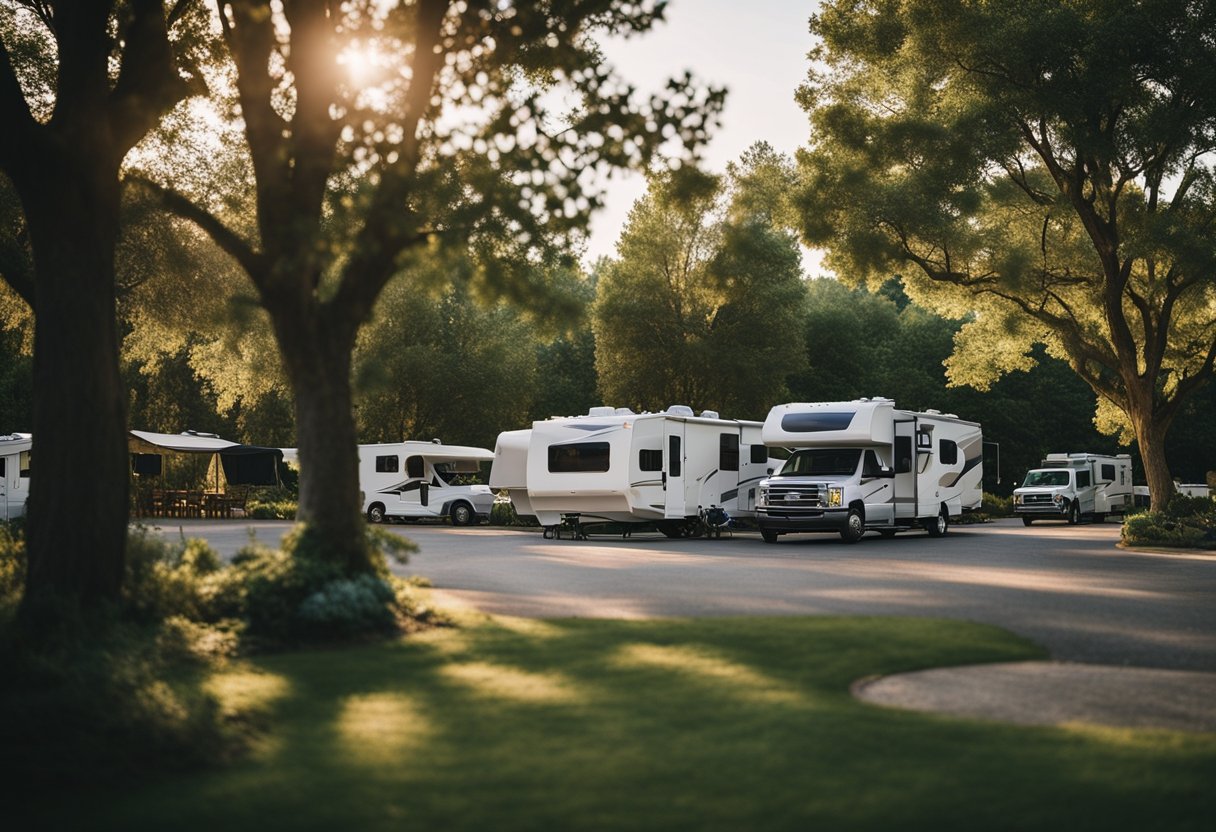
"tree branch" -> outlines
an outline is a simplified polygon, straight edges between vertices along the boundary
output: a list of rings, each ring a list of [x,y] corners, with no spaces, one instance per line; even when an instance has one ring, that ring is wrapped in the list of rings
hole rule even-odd
[[[0,121],[4,126],[0,131],[0,167],[11,173],[19,170],[26,149],[32,142],[40,126],[33,117],[12,65],[7,48],[0,41]]]
[[[144,188],[159,200],[162,206],[172,214],[192,222],[202,230],[224,251],[234,258],[242,267],[259,290],[263,290],[268,270],[265,255],[256,251],[247,241],[229,228],[213,214],[176,190],[162,185],[139,175],[131,175],[125,178],[124,182]]]

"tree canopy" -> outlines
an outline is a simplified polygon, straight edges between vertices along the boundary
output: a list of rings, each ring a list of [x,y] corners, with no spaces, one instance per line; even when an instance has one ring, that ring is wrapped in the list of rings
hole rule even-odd
[[[758,418],[784,394],[786,377],[804,363],[800,321],[803,293],[799,246],[794,235],[783,227],[789,189],[794,177],[791,163],[761,143],[729,168],[725,179],[703,179],[691,184],[682,178],[665,175],[652,177],[648,193],[634,205],[618,245],[618,257],[601,270],[593,319],[600,392],[605,402],[658,411],[674,403],[712,409],[737,418]]]
[[[844,280],[880,282],[898,272],[911,298],[954,318],[976,313],[958,334],[949,369],[952,382],[985,386],[1002,373],[1030,364],[1035,342],[1066,361],[1100,398],[1099,414],[1109,427],[1112,412],[1136,436],[1155,501],[1167,498],[1172,489],[1163,439],[1184,401],[1211,377],[1216,356],[1216,180],[1212,174],[1216,142],[1216,3],[1175,0],[1004,3],[846,0],[826,3],[810,23],[821,44],[812,53],[813,68],[798,97],[814,123],[810,145],[798,156],[808,183],[800,202],[805,240],[829,248],[829,263]]]

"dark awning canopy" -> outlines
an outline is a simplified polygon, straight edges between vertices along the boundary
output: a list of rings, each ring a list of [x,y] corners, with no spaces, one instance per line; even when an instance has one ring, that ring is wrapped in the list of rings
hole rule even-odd
[[[129,433],[129,450],[135,458],[136,472],[160,473],[160,465],[147,458],[169,452],[176,453],[218,455],[228,485],[264,485],[271,486],[279,484],[278,466],[284,456],[281,449],[240,444],[222,439],[218,436],[190,431],[179,434],[165,434],[134,430]]]

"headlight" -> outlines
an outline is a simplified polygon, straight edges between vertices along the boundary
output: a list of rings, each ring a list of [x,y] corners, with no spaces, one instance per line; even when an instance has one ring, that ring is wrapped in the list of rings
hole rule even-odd
[[[1022,505],[1022,495],[1014,494],[1012,500],[1014,505]]]
[[[1053,497],[1055,503],[1062,506],[1067,502],[1067,497],[1062,494],[1058,494]]]
[[[827,507],[840,507],[843,503],[843,487],[833,486],[828,488]]]
[[[768,496],[769,490],[766,488],[759,488],[757,492],[756,502],[756,506],[768,506]]]

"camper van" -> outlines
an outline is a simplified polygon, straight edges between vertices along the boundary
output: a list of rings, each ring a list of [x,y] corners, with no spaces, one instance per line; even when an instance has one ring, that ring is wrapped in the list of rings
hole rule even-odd
[[[1134,505],[1131,458],[1127,453],[1114,456],[1085,453],[1059,453],[1049,455],[1042,460],[1041,466],[1028,472],[1022,486],[1013,491],[1014,513],[1021,516],[1024,524],[1029,526],[1037,519],[1060,520],[1076,525],[1084,515],[1102,523],[1108,514],[1123,514]]]
[[[487,449],[465,446],[445,445],[438,442],[408,441],[399,443],[359,445],[359,477],[364,511],[370,522],[377,523],[395,519],[450,518],[453,525],[464,526],[489,519],[495,496],[488,485],[469,483],[468,479],[479,472],[481,463],[493,460],[494,454]]]
[[[761,423],[720,418],[717,412],[704,411],[698,416],[688,406],[673,406],[662,412],[637,414],[626,408],[594,407],[584,416],[557,418],[534,422],[531,429],[505,432],[498,437],[490,483],[492,488],[506,490],[518,514],[534,516],[548,530],[564,522],[654,523],[668,537],[685,537],[725,527],[733,518],[753,518],[757,483],[778,460],[770,460],[760,435]]]
[[[794,451],[777,473],[761,482],[756,506],[757,522],[764,540],[774,544],[782,534],[837,531],[846,542],[857,542],[870,529],[888,537],[900,531],[924,527],[932,537],[945,536],[951,518],[979,507],[982,499],[982,437],[980,425],[939,411],[911,412],[896,409],[891,399],[877,398],[843,402],[781,404],[770,410],[761,435],[766,445]]]
[[[8,521],[22,516],[25,512],[30,483],[30,466],[32,439],[30,434],[12,434],[0,436],[0,521]]]

